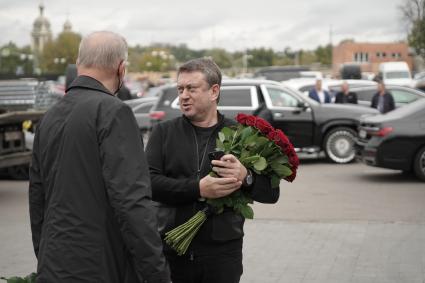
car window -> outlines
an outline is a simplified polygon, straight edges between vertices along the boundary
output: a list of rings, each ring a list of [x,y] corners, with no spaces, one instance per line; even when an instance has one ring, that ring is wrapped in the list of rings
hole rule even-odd
[[[300,88],[299,87],[299,91],[301,91],[303,93],[307,92],[307,93],[314,88],[315,85],[313,84],[311,85],[307,85]]]
[[[133,109],[133,112],[136,114],[149,113],[149,112],[153,105],[150,103],[148,104],[143,104],[138,106]]]
[[[269,95],[270,101],[273,107],[297,107],[299,104],[299,100],[292,95],[279,88],[275,88],[271,87],[267,86],[269,87],[266,87],[268,95]]]
[[[355,89],[351,90],[356,93],[358,98],[358,100],[365,101],[371,101],[373,96],[377,91],[376,89],[357,90],[356,90]]]
[[[390,91],[396,103],[402,103],[404,104],[412,102],[418,99],[419,98],[416,94],[402,90],[396,89]]]
[[[233,109],[246,110],[252,110],[257,109],[259,104],[258,99],[256,92],[256,88],[253,86],[222,86],[220,90],[220,100],[218,106],[219,110]],[[171,107],[175,109],[179,109],[179,104],[178,97],[172,102]]]
[[[221,89],[219,106],[229,106],[250,107],[253,105],[251,97],[251,90],[249,87],[239,88],[226,88],[224,87]]]
[[[171,87],[163,90],[161,91],[163,92],[161,96],[160,95],[160,100],[157,106],[157,111],[164,111],[168,110],[172,102],[177,98],[178,98],[177,88],[175,87]]]

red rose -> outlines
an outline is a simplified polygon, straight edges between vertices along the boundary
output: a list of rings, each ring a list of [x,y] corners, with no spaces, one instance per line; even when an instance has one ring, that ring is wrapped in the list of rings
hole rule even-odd
[[[288,155],[289,162],[293,167],[296,170],[298,168],[299,164],[299,159],[296,153],[295,152],[294,150],[292,153]]]
[[[248,116],[248,115],[242,113],[238,113],[240,114],[237,114],[236,119],[238,123],[242,124],[246,124],[246,120]]]
[[[272,130],[273,131],[271,131],[267,134],[267,138],[271,141],[275,142],[276,143],[279,137],[278,138],[277,132]]]
[[[297,170],[292,169],[292,174],[290,176],[283,178],[289,182],[293,182],[293,181],[296,177],[297,172],[295,171]]]
[[[255,126],[259,131],[265,135],[267,135],[271,130],[272,132],[274,128],[266,121],[263,119],[257,117],[256,123]]]
[[[251,126],[255,126],[256,122],[256,117],[251,115],[250,115],[246,117],[246,125]]]
[[[279,129],[276,132],[276,133],[278,137],[278,143],[277,143],[287,154],[287,150],[290,144],[292,147],[292,145],[286,135]]]

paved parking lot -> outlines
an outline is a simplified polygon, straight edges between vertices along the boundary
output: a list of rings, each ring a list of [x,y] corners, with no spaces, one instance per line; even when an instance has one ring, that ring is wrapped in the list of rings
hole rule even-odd
[[[359,164],[337,165],[319,161],[304,161],[301,165],[298,178],[293,184],[282,183],[280,201],[274,205],[255,204],[255,220],[247,221],[245,230],[243,283],[259,282],[264,283],[272,282],[305,283],[333,282],[366,283],[425,282],[425,185],[412,177],[393,171],[369,167]],[[27,274],[35,269],[35,259],[33,255],[28,221],[27,182],[0,181],[0,238],[1,242],[0,275]]]

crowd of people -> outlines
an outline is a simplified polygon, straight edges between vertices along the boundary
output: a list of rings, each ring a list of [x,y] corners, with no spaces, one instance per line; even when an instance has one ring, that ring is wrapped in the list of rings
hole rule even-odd
[[[333,99],[330,93],[322,88],[322,79],[317,79],[315,86],[311,91],[310,89],[308,96],[312,99],[320,103],[331,103],[332,100],[336,103],[344,104],[345,103],[357,104],[358,102],[357,94],[349,90],[349,86],[347,82],[344,81],[341,86],[341,90],[337,93]],[[386,113],[390,111],[395,109],[395,104],[394,99],[391,93],[385,89],[385,85],[382,79],[377,78],[378,89],[372,98],[370,106],[377,109],[382,113]]]

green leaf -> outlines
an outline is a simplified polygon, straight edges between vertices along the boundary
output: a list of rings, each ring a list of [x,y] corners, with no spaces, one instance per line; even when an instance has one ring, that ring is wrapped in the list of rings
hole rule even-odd
[[[285,156],[283,155],[279,157],[274,160],[274,162],[277,162],[281,164],[287,164],[288,162],[288,158],[285,154]]]
[[[241,139],[244,140],[249,136],[250,136],[252,132],[252,128],[251,127],[247,127],[243,129],[241,133]]]
[[[245,205],[241,207],[240,212],[243,217],[247,219],[253,219],[254,217],[254,213],[252,208],[248,205]]]
[[[247,146],[251,147],[255,145],[256,145],[257,140],[257,136],[253,135],[251,135],[247,137],[244,141],[244,145]]]
[[[259,155],[252,155],[254,156],[249,156],[245,158],[242,160],[241,161],[242,164],[247,164],[256,162],[260,157]]]
[[[271,178],[271,187],[274,188],[279,188],[280,184],[280,180],[281,180],[278,176],[274,175]]]
[[[222,142],[226,141],[225,140],[225,134],[223,132],[219,132],[218,135],[218,139]]]
[[[253,165],[256,170],[260,171],[264,170],[267,166],[267,162],[265,158],[264,157],[260,157],[257,161],[255,161]]]
[[[268,142],[270,141],[265,137],[261,136],[256,139],[256,143],[258,147],[262,146]]]
[[[223,143],[220,139],[216,139],[216,149],[219,150],[224,151],[225,148]]]
[[[276,163],[272,163],[271,165],[272,169],[276,172],[277,175],[281,177],[285,177],[291,175],[292,173],[291,169],[288,167],[287,166]]]
[[[224,127],[220,132],[221,134],[222,132],[227,140],[231,140],[233,139],[234,131],[231,129],[227,127]]]

